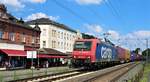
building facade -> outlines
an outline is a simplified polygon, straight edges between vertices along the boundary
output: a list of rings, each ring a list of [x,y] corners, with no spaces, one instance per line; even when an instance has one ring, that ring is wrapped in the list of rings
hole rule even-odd
[[[65,53],[72,52],[74,43],[76,39],[80,38],[82,37],[80,33],[62,24],[60,24],[51,20],[47,18],[40,18],[42,19],[38,19],[27,22],[27,23],[33,27],[34,27],[36,23],[38,23],[38,27],[39,26],[41,30],[40,43],[40,48],[51,48]]]
[[[35,50],[39,48],[40,46],[40,33],[41,33],[40,29],[37,25],[33,28],[27,25],[21,20],[19,20],[12,16],[11,14],[7,13],[7,11],[6,7],[2,4],[0,4],[0,67],[7,65],[15,65],[14,63],[18,64],[22,62],[23,63],[23,60],[22,59],[25,59],[26,57],[26,51],[33,50]],[[19,64],[22,65],[24,65],[23,64]]]

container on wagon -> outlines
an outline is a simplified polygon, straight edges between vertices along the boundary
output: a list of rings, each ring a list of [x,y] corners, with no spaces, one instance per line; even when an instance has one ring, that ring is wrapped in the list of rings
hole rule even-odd
[[[117,53],[119,61],[124,62],[126,57],[125,56],[125,49],[121,47],[117,46],[116,49],[117,49]]]
[[[128,62],[130,61],[130,51],[126,49],[125,52],[125,61]]]
[[[136,53],[132,52],[131,52],[130,56],[131,54],[130,58],[130,62],[131,60],[132,62],[136,60]]]

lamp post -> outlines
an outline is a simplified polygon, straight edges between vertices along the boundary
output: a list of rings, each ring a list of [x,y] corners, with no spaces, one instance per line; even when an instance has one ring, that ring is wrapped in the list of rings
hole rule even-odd
[[[147,47],[146,56],[146,60],[148,63],[148,39],[146,39],[146,49]]]
[[[35,37],[35,47],[38,47],[36,46],[38,43],[38,38],[37,40],[38,34],[38,32],[36,30],[40,31],[40,26],[39,28],[38,23],[35,23],[35,27],[34,28],[36,32]],[[37,57],[38,65],[37,67],[39,68],[39,59],[38,50],[40,49],[36,49],[37,53]]]

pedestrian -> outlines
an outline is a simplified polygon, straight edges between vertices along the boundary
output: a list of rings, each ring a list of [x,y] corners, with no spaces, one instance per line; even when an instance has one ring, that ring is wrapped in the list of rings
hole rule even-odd
[[[46,62],[46,68],[50,67],[49,66],[49,62],[47,60]]]

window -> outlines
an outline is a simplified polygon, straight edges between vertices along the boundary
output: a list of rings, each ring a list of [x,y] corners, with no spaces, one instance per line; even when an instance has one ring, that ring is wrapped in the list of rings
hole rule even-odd
[[[61,34],[61,39],[63,39],[63,31]]]
[[[20,41],[20,32],[16,32],[16,39],[14,40]]]
[[[67,44],[67,49],[69,49],[68,42]]]
[[[32,43],[35,43],[35,38],[36,37],[32,36]]]
[[[70,38],[71,41],[71,33],[69,38]]]
[[[52,41],[52,48],[56,48],[56,41]]]
[[[46,46],[46,41],[43,41],[43,48],[47,47]]]
[[[69,40],[69,34],[67,34],[67,40]]]
[[[56,30],[52,30],[52,36],[55,37],[56,37]]]
[[[87,51],[91,50],[92,42],[90,41],[84,41],[82,42],[76,42],[74,46],[74,50],[78,50],[81,51],[82,50]]]
[[[46,29],[43,29],[42,36],[46,36]]]
[[[58,46],[56,47],[60,48],[60,42],[58,42]]]
[[[54,48],[56,48],[56,41],[54,41]]]
[[[60,38],[60,32],[58,32],[58,38]]]
[[[64,33],[64,39],[66,39],[66,33]]]
[[[2,12],[0,12],[0,17],[2,17]]]
[[[0,31],[0,39],[2,39],[3,35],[3,31],[1,29]]]
[[[9,40],[14,41],[15,40],[14,33],[12,32],[10,33],[9,34]]]
[[[61,42],[61,47],[63,50],[63,42]]]
[[[21,42],[25,42],[25,33],[20,34],[21,36]]]
[[[64,49],[66,49],[66,41],[64,44]]]

